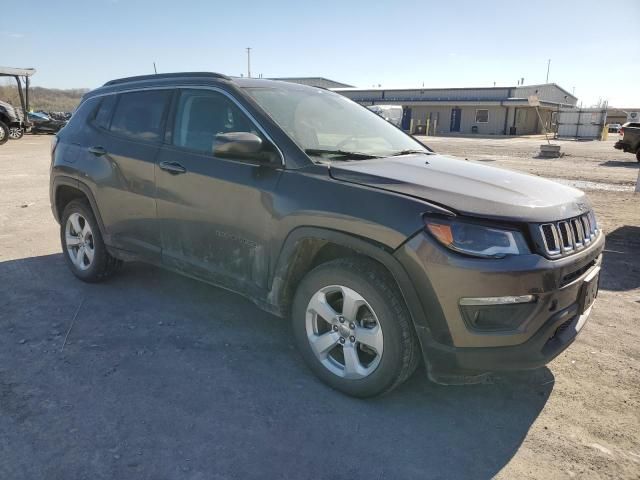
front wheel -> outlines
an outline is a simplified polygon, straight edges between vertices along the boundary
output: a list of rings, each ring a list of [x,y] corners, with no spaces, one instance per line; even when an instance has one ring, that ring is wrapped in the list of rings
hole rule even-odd
[[[307,274],[296,291],[292,311],[293,331],[299,348],[306,362],[318,377],[330,386],[347,394],[359,397],[367,397],[387,393],[406,380],[415,370],[420,356],[418,344],[406,306],[390,275],[376,262],[357,257],[340,259],[323,264]]]
[[[0,145],[1,145],[7,142],[9,138],[9,130],[8,126],[4,123],[0,121]]]
[[[22,128],[16,127],[11,127],[8,134],[10,139],[15,140],[22,138],[24,134],[24,130]]]

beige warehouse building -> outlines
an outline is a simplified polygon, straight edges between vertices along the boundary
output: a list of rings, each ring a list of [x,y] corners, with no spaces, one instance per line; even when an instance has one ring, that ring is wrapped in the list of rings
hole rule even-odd
[[[554,113],[561,107],[574,107],[578,99],[555,83],[536,85],[525,85],[510,87],[470,88],[437,88],[388,89],[382,88],[367,89],[351,88],[337,88],[333,90],[363,105],[401,105],[403,109],[402,129],[414,133],[424,133],[428,126],[429,134],[527,135],[541,133],[544,126],[549,129],[555,117]],[[534,108],[529,105],[528,97],[536,95],[540,102],[540,118]]]

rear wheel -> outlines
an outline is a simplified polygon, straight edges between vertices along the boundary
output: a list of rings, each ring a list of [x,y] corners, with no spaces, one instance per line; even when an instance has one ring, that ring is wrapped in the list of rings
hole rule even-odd
[[[353,396],[366,397],[387,393],[407,379],[416,368],[419,358],[419,348],[406,306],[390,275],[378,263],[362,258],[346,258],[332,261],[317,267],[304,278],[296,293],[292,310],[293,329],[297,343],[305,360],[315,374],[331,387]]]
[[[83,200],[73,200],[64,208],[60,229],[62,247],[66,262],[74,275],[85,282],[99,282],[112,273],[122,263],[109,254],[104,243],[98,226],[89,204]]]
[[[7,142],[9,138],[9,130],[8,126],[4,123],[0,121],[0,145],[1,145]]]
[[[22,138],[24,134],[24,130],[22,128],[16,127],[13,127],[9,128],[9,138],[13,140],[16,140]]]

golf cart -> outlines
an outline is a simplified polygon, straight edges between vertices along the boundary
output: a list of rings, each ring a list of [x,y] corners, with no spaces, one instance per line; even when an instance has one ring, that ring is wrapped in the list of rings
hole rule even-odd
[[[4,67],[0,67],[0,77],[12,77],[16,80],[21,106],[21,112],[8,103],[0,101],[0,145],[4,144],[9,138],[16,139],[20,138],[31,126],[28,116],[29,106],[29,77],[35,73],[35,69],[31,68],[22,69],[18,68]],[[24,78],[24,91],[22,85],[22,78]]]

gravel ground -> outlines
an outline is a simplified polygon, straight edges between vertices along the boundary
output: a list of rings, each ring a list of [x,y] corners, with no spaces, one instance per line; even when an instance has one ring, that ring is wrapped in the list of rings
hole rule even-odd
[[[640,259],[640,195],[631,191],[639,169],[632,155],[613,151],[612,142],[561,142],[566,156],[556,160],[534,159],[540,139],[429,138],[425,140],[439,152],[568,181],[590,181],[589,195],[608,237],[600,295],[587,326],[573,346],[543,370],[493,377],[486,384],[448,388],[430,384],[421,370],[403,386],[384,398],[363,401],[348,398],[323,386],[307,371],[292,344],[287,322],[268,315],[235,294],[141,264],[128,264],[121,273],[102,285],[81,284],[67,270],[60,253],[57,225],[52,218],[48,198],[49,136],[28,136],[0,147],[0,479],[92,479],[135,478],[153,479],[294,478],[368,479],[439,478],[640,478]],[[617,192],[606,185],[627,188]]]

